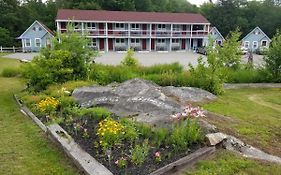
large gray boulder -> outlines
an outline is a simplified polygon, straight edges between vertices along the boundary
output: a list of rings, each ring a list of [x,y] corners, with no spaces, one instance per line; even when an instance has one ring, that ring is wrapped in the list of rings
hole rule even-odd
[[[112,112],[116,114],[121,117],[135,117],[139,121],[145,122],[153,124],[161,124],[169,121],[171,115],[179,112],[182,110],[183,102],[198,102],[202,99],[209,98],[211,96],[215,98],[215,96],[206,91],[196,88],[187,90],[183,88],[179,88],[180,90],[178,92],[176,87],[162,87],[155,84],[149,81],[140,79],[132,79],[118,85],[109,85],[104,87],[100,86],[83,87],[74,90],[72,95],[79,104],[83,107],[87,107],[100,106],[108,108]],[[183,99],[179,101],[174,98]]]

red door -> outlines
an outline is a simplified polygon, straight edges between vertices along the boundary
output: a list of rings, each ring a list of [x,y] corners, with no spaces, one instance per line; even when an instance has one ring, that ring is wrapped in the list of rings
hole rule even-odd
[[[142,27],[143,33],[143,35],[146,35],[147,31],[146,32],[147,28],[147,24],[143,24],[143,29]]]
[[[100,39],[99,42],[99,50],[104,50],[104,39]]]
[[[109,23],[108,26],[108,34],[112,34],[113,33],[112,28],[113,30],[112,23]]]
[[[142,50],[146,50],[146,39],[142,39]]]
[[[155,39],[151,39],[151,50],[155,50]]]
[[[109,51],[113,51],[113,40],[114,39],[110,38],[109,37],[108,42]]]
[[[182,39],[182,45],[181,43],[182,47],[182,50],[185,50],[186,46],[186,40],[184,39]]]

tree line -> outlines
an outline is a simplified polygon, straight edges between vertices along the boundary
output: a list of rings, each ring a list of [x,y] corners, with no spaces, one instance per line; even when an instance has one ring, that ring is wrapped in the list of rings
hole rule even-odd
[[[20,45],[20,42],[15,39],[17,37],[27,29],[31,23],[37,20],[41,21],[51,29],[55,30],[55,21],[57,10],[61,8],[76,9],[91,9],[106,10],[137,11],[160,12],[180,12],[201,13],[210,21],[212,25],[217,27],[224,36],[239,27],[241,32],[245,35],[257,26],[261,27],[268,36],[271,37],[276,33],[276,29],[281,28],[281,5],[279,0],[250,1],[244,0],[220,0],[216,3],[208,2],[199,7],[192,4],[185,0],[48,0],[44,2],[41,0],[0,0],[0,45],[7,46]]]

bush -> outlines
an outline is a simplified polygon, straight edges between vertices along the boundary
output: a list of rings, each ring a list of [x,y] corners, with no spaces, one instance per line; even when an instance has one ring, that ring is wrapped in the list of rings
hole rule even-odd
[[[148,140],[145,140],[143,144],[141,145],[136,145],[131,151],[130,149],[131,154],[131,158],[133,163],[138,166],[142,165],[146,159],[148,155],[149,151],[149,147]]]
[[[158,149],[163,143],[164,145],[164,143],[168,136],[168,129],[164,128],[155,128],[154,132],[153,141],[153,142],[156,146]]]
[[[3,68],[2,75],[4,77],[15,77],[19,75],[20,75],[21,72],[19,68],[5,68],[4,70]]]
[[[95,55],[93,51],[87,46],[89,41],[83,36],[74,31],[69,25],[67,32],[60,35],[52,40],[52,47],[48,48],[41,49],[40,55],[33,59],[31,63],[25,64],[23,67],[23,73],[24,77],[28,79],[28,87],[36,91],[40,91],[45,89],[48,85],[56,83],[63,83],[70,80],[83,80],[88,78],[89,70],[89,65],[91,57]]]
[[[182,73],[183,71],[183,66],[178,63],[177,61],[176,63],[168,64],[159,64],[148,67],[139,67],[137,71],[140,75],[144,75],[159,74],[168,73],[166,72],[173,73]]]
[[[73,108],[69,111],[72,116],[79,117],[90,117],[97,120],[98,121],[99,121],[103,119],[109,118],[111,115],[111,113],[105,108],[100,107],[96,107],[94,108]]]
[[[123,138],[131,143],[131,144],[139,138],[139,133],[136,127],[136,123],[133,121],[129,119],[125,118],[124,118],[120,120],[120,123],[125,127],[124,132]]]
[[[134,51],[131,49],[130,48],[127,52],[127,54],[121,63],[123,66],[134,67],[140,66],[139,65],[139,63],[137,59],[133,57],[134,55]]]

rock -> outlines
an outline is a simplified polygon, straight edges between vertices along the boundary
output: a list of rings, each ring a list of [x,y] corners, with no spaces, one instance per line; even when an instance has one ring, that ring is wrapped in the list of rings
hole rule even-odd
[[[134,116],[136,120],[153,124],[164,124],[170,121],[170,116],[181,111],[183,107],[182,103],[167,95],[167,94],[177,91],[172,95],[182,99],[184,101],[197,102],[204,97],[211,99],[210,96],[214,96],[207,92],[199,89],[195,88],[191,90],[184,90],[180,87],[178,92],[176,87],[162,87],[155,84],[149,81],[140,79],[132,79],[120,84],[115,83],[104,87],[100,86],[85,87],[79,88],[74,90],[72,95],[79,104],[83,107],[101,106],[109,109],[113,113],[121,117]],[[199,95],[203,93],[205,95]]]
[[[218,132],[219,133],[215,133],[207,134],[206,136],[208,140],[208,145],[213,146],[214,146],[220,143],[224,140],[227,139],[228,136],[225,134]]]
[[[181,103],[200,102],[211,101],[216,99],[216,96],[209,92],[198,88],[190,87],[180,87],[166,86],[168,87],[163,87],[162,90],[165,95],[176,98]]]
[[[281,164],[281,158],[273,155],[268,154],[252,146],[245,143],[239,139],[236,138],[232,136],[227,136],[227,138],[225,142],[223,143],[223,147],[228,150],[236,152],[243,155],[245,157],[261,160],[263,160],[275,163]]]

